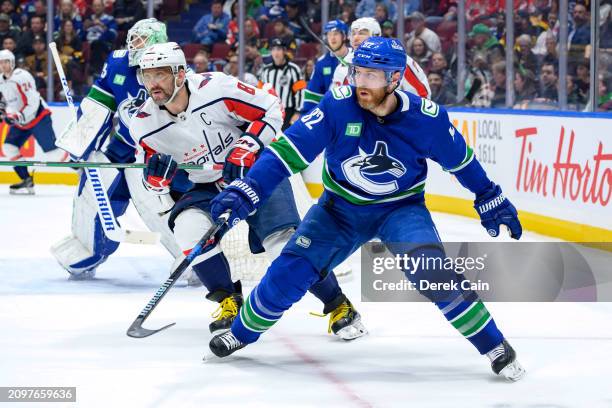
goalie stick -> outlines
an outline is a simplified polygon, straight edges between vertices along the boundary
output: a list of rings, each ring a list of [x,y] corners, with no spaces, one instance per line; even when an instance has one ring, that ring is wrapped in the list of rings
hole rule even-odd
[[[155,308],[161,301],[168,291],[176,282],[184,271],[188,268],[192,261],[204,251],[207,247],[215,242],[214,237],[227,222],[231,212],[229,210],[222,214],[219,218],[203,236],[190,252],[175,269],[169,277],[159,288],[151,299],[130,326],[126,333],[129,337],[138,338],[144,338],[175,325],[175,323],[171,323],[156,330],[147,329],[141,326]]]
[[[118,224],[110,203],[102,178],[98,169],[90,167],[85,169],[86,178],[87,178],[86,184],[89,185],[91,192],[95,198],[96,206],[99,219],[106,238],[116,242],[125,242],[137,244],[155,244],[159,241],[161,234],[157,232],[143,231],[135,231],[122,229]],[[67,102],[72,113],[75,124],[78,116],[61,62],[55,42],[50,42],[49,46]]]

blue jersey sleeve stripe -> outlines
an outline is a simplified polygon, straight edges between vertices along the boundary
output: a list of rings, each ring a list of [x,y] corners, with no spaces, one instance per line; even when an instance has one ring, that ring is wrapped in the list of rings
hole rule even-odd
[[[453,168],[447,170],[447,171],[452,173],[460,170],[466,167],[475,157],[473,150],[470,146],[466,144],[466,154],[463,161],[457,166]]]

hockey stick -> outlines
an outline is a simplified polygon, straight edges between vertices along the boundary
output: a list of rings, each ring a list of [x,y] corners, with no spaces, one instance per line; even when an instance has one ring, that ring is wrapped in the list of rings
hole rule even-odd
[[[160,302],[170,288],[174,285],[181,275],[189,266],[193,260],[203,252],[207,247],[215,242],[214,237],[227,222],[231,213],[229,210],[222,214],[215,223],[204,235],[191,251],[175,269],[169,277],[160,287],[145,307],[129,327],[126,333],[129,337],[138,338],[144,338],[175,325],[175,323],[171,323],[156,330],[147,329],[141,326],[154,309]]]
[[[114,168],[118,169],[135,168],[139,168],[143,169],[148,166],[144,163],[124,163],[90,162],[58,162],[36,161],[0,161],[0,166],[9,166],[13,167],[24,166],[52,167],[67,168]],[[183,164],[179,164],[178,169],[192,169],[196,170],[204,167],[201,165]],[[217,165],[212,168],[216,170],[222,169],[222,165],[219,169]]]
[[[90,186],[91,193],[95,199],[98,216],[103,230],[106,237],[111,240],[117,242],[125,242],[139,244],[155,244],[159,241],[161,234],[157,232],[124,230],[118,224],[109,199],[99,170],[96,168],[87,167],[84,172],[87,176],[86,184]],[[61,62],[55,42],[50,42],[49,46],[67,102],[71,110],[73,117],[73,123],[76,123],[78,116]]]

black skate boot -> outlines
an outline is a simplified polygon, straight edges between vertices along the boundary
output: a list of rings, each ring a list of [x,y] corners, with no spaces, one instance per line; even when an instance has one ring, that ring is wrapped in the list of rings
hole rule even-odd
[[[239,341],[230,330],[225,332],[214,336],[209,343],[209,347],[212,353],[216,356],[221,358],[226,357],[230,355],[236,351],[246,347],[247,344]]]
[[[330,305],[326,305],[324,312],[325,314],[330,313],[329,321],[328,332],[332,332],[336,335],[345,340],[352,340],[367,334],[367,330],[361,321],[361,317],[349,300],[342,294],[342,300],[340,304],[331,311],[327,310]]]
[[[236,281],[234,284],[235,293],[229,293],[223,290],[218,290],[207,295],[207,299],[219,302],[219,306],[211,316],[217,320],[215,320],[209,324],[209,329],[212,334],[217,334],[221,332],[229,330],[238,313],[239,310],[243,303],[243,298],[241,285],[241,281]]]
[[[34,184],[33,179],[31,176],[18,183],[13,184],[9,186],[9,193],[12,195],[35,195],[34,188]]]
[[[511,381],[519,381],[525,374],[525,370],[516,359],[516,353],[505,338],[502,343],[486,354],[491,361],[491,367],[494,373],[502,376]]]

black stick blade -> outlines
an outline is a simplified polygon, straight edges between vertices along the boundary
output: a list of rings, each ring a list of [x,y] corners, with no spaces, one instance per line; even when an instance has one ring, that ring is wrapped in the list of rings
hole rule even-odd
[[[126,334],[130,337],[135,338],[144,338],[166,329],[176,324],[174,323],[169,324],[161,328],[156,330],[147,329],[141,326],[144,319],[140,318],[137,318],[128,329]]]

